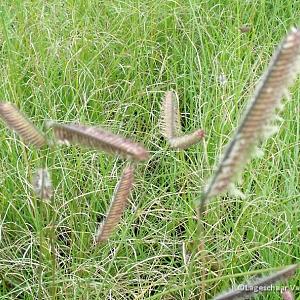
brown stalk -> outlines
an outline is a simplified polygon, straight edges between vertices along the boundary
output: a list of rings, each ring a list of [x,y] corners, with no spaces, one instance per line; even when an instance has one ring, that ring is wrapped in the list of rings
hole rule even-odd
[[[134,169],[133,165],[128,165],[124,170],[122,174],[121,178],[116,187],[114,196],[112,201],[105,221],[100,227],[97,234],[96,239],[96,243],[101,243],[106,241],[109,237],[117,225],[125,209],[130,192],[133,186],[134,176]]]
[[[87,146],[96,149],[102,150],[111,153],[115,154],[116,153],[121,155],[121,156],[135,160],[146,160],[149,155],[148,151],[142,146],[123,137],[112,133],[100,128],[96,127],[89,126],[77,124],[61,124],[53,122],[49,122],[48,126],[53,128],[56,139],[62,142],[69,144],[69,143],[74,144],[81,146]]]
[[[47,143],[45,138],[35,126],[16,108],[16,106],[11,103],[7,102],[2,102],[0,105],[0,115],[9,127],[19,134],[24,141],[28,144],[32,144],[39,148],[44,147]]]

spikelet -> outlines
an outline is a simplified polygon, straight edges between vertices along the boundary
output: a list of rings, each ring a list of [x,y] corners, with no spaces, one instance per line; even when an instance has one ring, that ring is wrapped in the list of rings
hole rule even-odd
[[[276,282],[280,281],[285,280],[294,275],[299,266],[300,265],[294,264],[296,265],[291,265],[286,267],[280,271],[265,277],[263,277],[251,283],[247,283],[239,286],[238,289],[234,289],[230,291],[220,295],[214,298],[214,300],[224,300],[243,299],[247,299],[255,295],[259,292],[266,291],[268,286],[269,287]]]
[[[165,95],[162,105],[161,110],[161,119],[160,117],[161,131],[162,135],[166,138],[169,143],[171,148],[180,149],[185,149],[192,145],[198,143],[204,136],[204,130],[197,130],[190,134],[182,135],[181,125],[180,120],[180,115],[179,111],[178,98],[174,92],[168,91]]]
[[[203,130],[200,129],[190,134],[188,134],[178,137],[174,137],[169,140],[171,149],[172,148],[183,149],[185,149],[194,144],[199,142],[203,138],[205,134]]]
[[[61,124],[53,122],[48,122],[47,126],[53,128],[56,139],[64,143],[71,144],[75,144],[81,146],[87,146],[96,149],[104,150],[106,152],[115,154],[116,153],[121,155],[121,156],[135,160],[146,160],[149,156],[148,152],[144,147],[137,143],[135,143],[118,135],[116,135],[101,128],[83,125],[75,124]]]
[[[49,173],[47,169],[38,169],[35,174],[33,178],[33,188],[35,193],[39,198],[43,200],[50,200],[53,194],[53,191],[51,179]]]
[[[2,102],[0,105],[0,115],[2,118],[10,128],[17,132],[26,143],[35,145],[36,147],[40,148],[46,145],[47,143],[46,139],[32,123],[11,103],[7,102]]]
[[[168,140],[172,138],[181,134],[181,124],[180,120],[179,107],[177,97],[175,93],[171,91],[167,91],[165,95],[162,105],[161,110],[161,120],[160,118],[161,124],[160,123],[161,128],[161,132],[164,137]]]
[[[220,194],[227,190],[229,185],[238,175],[250,158],[251,152],[255,147],[258,141],[264,137],[269,122],[271,121],[276,109],[280,107],[280,101],[289,85],[295,77],[299,66],[300,40],[300,30],[294,29],[288,35],[281,44],[275,54],[260,83],[256,89],[253,99],[247,109],[242,120],[226,150],[209,184],[205,190],[200,201],[200,213],[204,211],[206,202],[211,198]]]
[[[120,219],[126,206],[129,195],[133,185],[134,175],[133,177],[134,169],[133,165],[128,165],[124,170],[122,174],[121,178],[116,187],[114,196],[112,201],[105,221],[100,227],[97,234],[96,239],[96,243],[100,243],[106,241],[114,230]]]

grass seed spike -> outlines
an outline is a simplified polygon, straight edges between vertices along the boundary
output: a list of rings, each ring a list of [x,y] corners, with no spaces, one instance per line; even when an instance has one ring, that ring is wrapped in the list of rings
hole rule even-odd
[[[53,195],[53,190],[51,178],[49,173],[47,169],[38,169],[35,174],[33,180],[33,186],[35,194],[41,199],[44,200],[49,200]]]
[[[180,118],[178,101],[175,93],[171,91],[166,92],[166,93],[162,103],[161,112],[161,132],[164,137],[168,140],[172,139],[172,138],[181,134],[181,125]]]
[[[126,206],[129,195],[131,190],[133,186],[134,176],[134,169],[133,165],[128,165],[124,170],[122,174],[121,178],[116,187],[114,196],[109,209],[105,222],[101,225],[96,238],[96,242],[99,243],[106,241],[114,230],[120,219]]]
[[[56,139],[62,142],[69,144],[76,144],[80,146],[87,146],[96,149],[102,150],[108,152],[108,153],[119,154],[124,157],[139,161],[146,160],[149,156],[148,152],[144,147],[137,143],[131,141],[121,136],[112,133],[100,128],[96,127],[89,126],[77,124],[61,124],[53,122],[48,122],[48,126],[53,128]]]
[[[47,140],[33,124],[16,108],[16,106],[11,103],[7,102],[2,102],[0,105],[0,116],[12,130],[19,134],[26,144],[34,144],[37,148],[41,148],[47,144]]]
[[[269,124],[272,120],[276,109],[279,109],[281,105],[280,101],[286,92],[288,87],[292,82],[296,75],[299,69],[300,37],[300,33],[299,29],[293,29],[282,42],[275,53],[266,71],[257,87],[252,100],[246,110],[241,122],[227,148],[210,182],[204,192],[200,201],[200,214],[204,211],[206,202],[213,197],[227,190],[249,159],[258,141],[268,134]]]
[[[192,133],[183,135],[181,127],[179,107],[178,98],[174,92],[168,91],[166,93],[162,103],[160,121],[161,133],[166,139],[169,143],[171,148],[178,149],[185,149],[197,143],[202,140],[205,135],[203,130],[199,129]]]
[[[181,149],[185,149],[197,143],[202,139],[204,138],[205,134],[203,130],[201,129],[200,129],[190,134],[183,135],[178,137],[174,137],[169,140],[171,148]]]

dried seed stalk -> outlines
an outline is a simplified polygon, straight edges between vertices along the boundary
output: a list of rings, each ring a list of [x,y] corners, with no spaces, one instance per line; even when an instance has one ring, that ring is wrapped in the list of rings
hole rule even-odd
[[[280,281],[285,280],[294,275],[299,266],[299,264],[291,265],[286,267],[280,271],[265,277],[259,279],[252,283],[247,283],[239,286],[241,287],[230,291],[225,293],[214,298],[214,300],[226,300],[243,299],[247,299],[255,295],[259,292],[265,291],[270,286],[276,282]]]
[[[46,139],[34,125],[16,108],[13,104],[8,102],[3,102],[5,103],[0,103],[0,115],[2,118],[10,128],[17,132],[26,143],[35,145],[36,147],[40,148],[46,145],[47,143]]]
[[[166,138],[169,143],[171,148],[184,149],[199,142],[204,136],[204,130],[198,130],[190,134],[182,135],[180,120],[180,115],[179,110],[178,99],[175,93],[171,91],[167,91],[165,95],[162,105],[161,112],[161,131],[162,135]]]
[[[201,140],[204,136],[205,135],[203,130],[200,129],[190,134],[188,134],[178,137],[174,137],[169,140],[171,148],[183,149],[187,148],[192,145],[193,145]]]
[[[169,140],[181,134],[181,127],[179,110],[177,97],[175,93],[171,91],[167,91],[165,95],[162,105],[161,110],[161,132],[164,137]]]
[[[66,125],[68,124],[60,124],[53,122],[49,122],[48,125],[53,128],[56,139],[62,142],[69,144],[76,144],[82,146],[87,146],[92,148],[97,149],[103,150],[109,153],[117,153],[127,158],[130,158],[134,160],[146,160],[149,156],[148,152],[144,147],[137,143],[135,143],[118,135],[116,135],[100,128],[76,124]]]
[[[114,196],[107,215],[105,222],[101,226],[96,237],[96,243],[100,243],[106,241],[114,230],[120,219],[126,206],[128,197],[132,188],[134,179],[133,172],[134,174],[134,169],[133,165],[130,165],[125,168],[123,172],[120,180],[117,185]]]
[[[44,200],[48,200],[52,197],[53,193],[53,189],[52,185],[51,178],[47,169],[38,169],[35,174],[33,180],[33,186],[35,194],[41,199]]]
[[[254,94],[254,96],[247,109],[242,120],[226,150],[224,155],[202,197],[200,207],[200,213],[204,211],[206,202],[211,198],[227,190],[231,182],[233,182],[250,158],[251,152],[255,147],[258,141],[262,139],[268,129],[268,125],[272,120],[276,109],[280,108],[280,101],[286,92],[289,85],[295,77],[299,68],[300,38],[300,31],[294,28],[287,36],[281,44],[272,59]]]

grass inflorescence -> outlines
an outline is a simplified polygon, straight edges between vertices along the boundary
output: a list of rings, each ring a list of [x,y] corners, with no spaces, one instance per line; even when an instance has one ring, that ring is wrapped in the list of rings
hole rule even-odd
[[[194,202],[201,198],[201,187],[215,170],[214,163],[240,124],[240,117],[276,46],[291,27],[299,22],[300,4],[296,1],[261,2],[257,1],[126,1],[35,1],[2,1],[0,15],[1,103],[10,102],[21,113],[23,122],[12,125],[4,117],[0,129],[0,299],[200,299],[211,299],[259,274],[276,274],[279,267],[297,263],[300,251],[299,226],[299,81],[290,88],[290,100],[285,103],[278,132],[268,140],[258,137],[265,155],[259,159],[248,159],[248,164],[234,170],[229,182],[234,182],[242,169],[244,200],[223,193],[212,195],[206,189],[203,195],[209,195],[201,222],[203,229],[199,236]],[[63,141],[73,147],[59,147],[43,133],[31,129],[43,128],[44,120],[57,120],[57,124],[69,126],[84,124],[144,146],[150,154],[142,161],[140,154],[126,153],[111,149],[108,156],[102,142],[74,134]],[[91,237],[108,219],[112,199],[118,199],[118,183],[127,164],[135,164],[134,189],[127,190],[116,215],[120,225],[112,224],[108,239],[96,247],[91,247]],[[176,100],[178,135],[161,138],[160,122],[162,104],[166,91],[172,91]],[[193,133],[198,128],[205,130],[205,139],[184,151],[174,151],[165,146],[166,141],[171,148],[170,138],[183,138],[185,133]],[[41,201],[43,180],[38,180],[36,194],[31,193],[36,171],[47,170],[52,179],[53,195],[49,201]],[[280,299],[281,293],[273,290],[263,294],[264,299]],[[297,274],[284,283],[292,290],[298,279]],[[206,242],[204,247],[194,252],[196,238]],[[272,132],[271,127],[265,127],[263,134]],[[28,128],[29,137],[24,135],[23,128]],[[7,124],[16,134],[4,129]],[[20,118],[19,113],[13,113],[14,118]],[[293,291],[296,300],[298,291]]]

